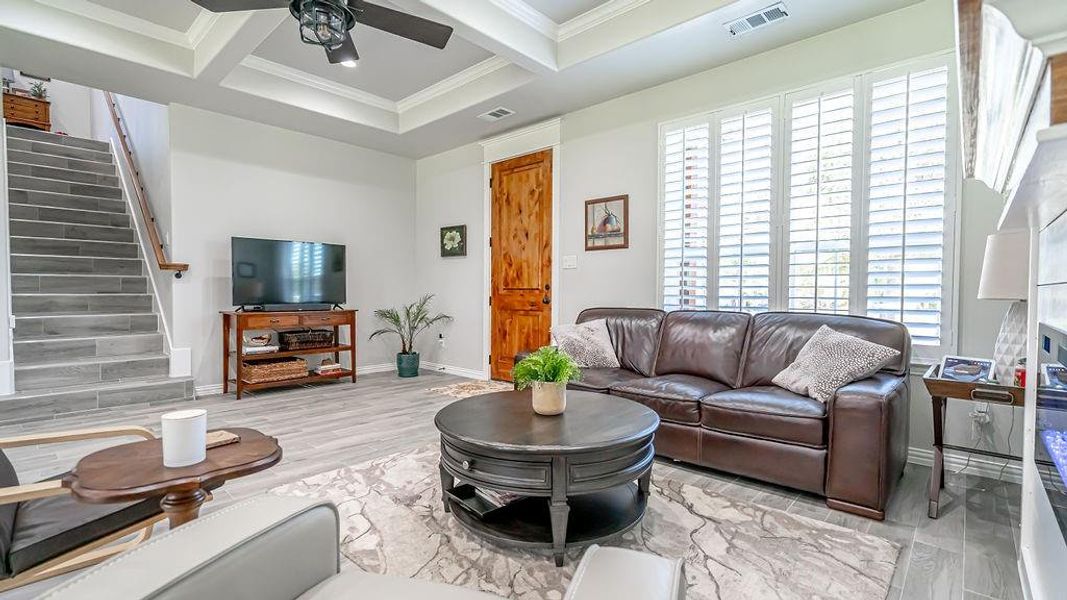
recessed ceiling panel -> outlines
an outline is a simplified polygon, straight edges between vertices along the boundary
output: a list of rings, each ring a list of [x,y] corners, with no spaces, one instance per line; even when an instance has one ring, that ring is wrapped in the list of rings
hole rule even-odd
[[[329,64],[322,48],[300,42],[297,21],[288,18],[253,52],[256,56],[392,100],[398,100],[491,57],[490,53],[454,34],[445,49],[441,50],[359,24],[351,32],[360,57],[357,68]]]
[[[89,0],[90,2],[181,32],[186,32],[201,11],[200,7],[188,0]]]
[[[605,0],[526,0],[527,4],[550,18],[557,23],[561,24],[600,5],[605,3]]]

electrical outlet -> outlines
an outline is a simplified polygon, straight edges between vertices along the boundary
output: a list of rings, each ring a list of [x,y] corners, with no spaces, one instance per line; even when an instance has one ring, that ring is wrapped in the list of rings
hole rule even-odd
[[[439,333],[438,338],[439,347],[444,348],[446,347],[446,339],[444,335],[440,333]]]

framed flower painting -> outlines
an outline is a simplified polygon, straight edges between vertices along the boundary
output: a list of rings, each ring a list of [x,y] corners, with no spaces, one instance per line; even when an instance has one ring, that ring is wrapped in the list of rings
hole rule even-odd
[[[440,231],[440,255],[443,257],[462,257],[467,255],[467,236],[466,225],[457,225],[455,226],[442,227]]]

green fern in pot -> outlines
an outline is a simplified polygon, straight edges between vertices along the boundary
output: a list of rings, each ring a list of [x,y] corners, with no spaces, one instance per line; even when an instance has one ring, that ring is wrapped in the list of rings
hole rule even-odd
[[[545,346],[530,354],[515,365],[512,374],[516,387],[521,390],[532,386],[532,400],[534,412],[544,415],[556,415],[562,413],[566,406],[566,387],[568,382],[579,379],[581,371],[576,361],[564,351],[555,346]]]
[[[379,309],[374,312],[375,316],[387,325],[371,333],[369,339],[392,333],[400,338],[401,348],[396,357],[397,370],[399,377],[414,377],[418,375],[420,360],[419,354],[414,349],[418,335],[436,324],[449,322],[453,320],[451,316],[441,313],[431,316],[429,306],[433,298],[433,294],[426,294],[412,304],[398,308]]]

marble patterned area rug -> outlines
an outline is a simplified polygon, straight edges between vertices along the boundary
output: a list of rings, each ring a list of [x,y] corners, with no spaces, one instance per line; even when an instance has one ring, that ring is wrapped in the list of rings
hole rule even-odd
[[[469,381],[440,387],[432,388],[428,391],[460,399],[493,392],[509,391],[514,389],[512,384],[496,381]]]
[[[684,557],[689,600],[721,599],[736,600],[809,600],[814,599],[885,600],[900,548],[887,540],[792,514],[735,500],[656,474],[655,469],[649,506],[642,523],[610,544],[642,550],[669,557]],[[582,552],[570,551],[564,568],[556,568],[549,553],[498,547],[465,530],[442,507],[436,447],[423,447],[318,475],[274,489],[271,493],[329,499],[338,506],[341,517],[341,553],[363,571],[433,580],[463,586],[509,598],[560,600]]]

